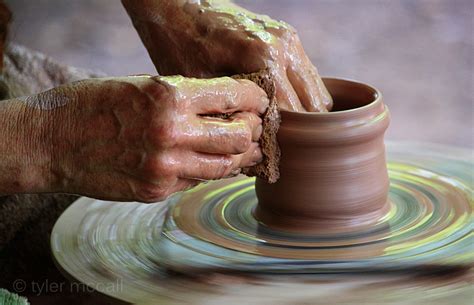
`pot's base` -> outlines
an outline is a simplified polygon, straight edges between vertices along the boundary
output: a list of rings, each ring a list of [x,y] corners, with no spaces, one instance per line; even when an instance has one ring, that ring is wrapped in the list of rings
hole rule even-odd
[[[254,179],[243,177],[208,183],[184,194],[171,210],[163,231],[165,238],[160,241],[159,249],[167,256],[165,262],[172,268],[185,268],[190,266],[224,266],[228,268],[242,270],[254,270],[304,272],[327,272],[351,270],[413,268],[424,266],[455,266],[473,263],[474,258],[468,249],[473,238],[470,230],[472,179],[465,171],[473,167],[466,157],[455,159],[456,153],[443,153],[435,154],[436,150],[402,151],[395,155],[388,147],[388,168],[390,181],[389,204],[372,215],[366,215],[366,219],[326,222],[319,220],[299,225],[290,219],[287,226],[282,225],[282,216],[275,221],[271,214],[255,211],[258,204],[254,188]],[[188,261],[187,257],[193,257],[193,262]],[[254,262],[265,262],[256,266]]]
[[[442,176],[434,164],[430,163],[436,172],[414,165],[414,162],[405,163],[390,161],[388,165],[390,180],[389,203],[372,215],[365,215],[365,219],[351,219],[339,221],[315,219],[311,222],[303,222],[290,219],[285,227],[280,216],[276,222],[271,214],[256,212],[260,221],[254,216],[257,203],[253,178],[241,177],[208,183],[184,194],[172,208],[164,228],[164,238],[159,244],[160,252],[166,255],[165,263],[178,268],[194,265],[212,266],[217,265],[240,270],[255,270],[254,262],[266,262],[257,266],[266,271],[316,272],[350,270],[414,268],[425,266],[456,266],[474,262],[472,255],[463,254],[472,241],[469,224],[469,216],[472,212],[470,195],[469,180],[461,182],[463,177]],[[460,166],[456,163],[439,162],[439,167]],[[193,257],[192,264],[187,258]],[[447,172],[454,172],[450,167]]]
[[[361,215],[346,215],[338,218],[334,217],[297,217],[286,215],[277,214],[270,210],[266,210],[257,205],[254,212],[254,217],[259,223],[276,231],[298,233],[307,235],[322,234],[329,234],[342,233],[348,231],[361,231],[369,229],[379,224],[384,222],[391,208],[391,204],[388,200],[381,208],[375,211]]]

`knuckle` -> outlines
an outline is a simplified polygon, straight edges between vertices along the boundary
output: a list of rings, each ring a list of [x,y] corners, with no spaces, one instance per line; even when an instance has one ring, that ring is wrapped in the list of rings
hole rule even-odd
[[[225,111],[233,111],[237,109],[238,109],[239,105],[239,101],[237,97],[233,96],[227,96],[225,99]]]
[[[155,91],[158,93],[154,95],[158,105],[160,109],[164,110],[173,111],[185,111],[186,108],[191,101],[189,97],[184,93],[186,85],[186,79],[182,76],[156,76],[151,79],[156,83],[155,87]]]
[[[259,87],[254,81],[247,79],[236,79],[240,86],[246,88],[250,88],[249,90],[257,88],[259,88]]]
[[[278,36],[282,39],[287,40],[287,41],[298,35],[297,32],[297,30],[291,25],[283,21],[280,21],[281,25],[279,33],[276,35]]]
[[[177,127],[175,123],[170,120],[161,123],[153,129],[151,135],[153,143],[157,146],[165,148],[171,148],[175,147],[178,143],[179,137],[179,132]]]
[[[154,101],[159,101],[163,99],[165,97],[169,95],[169,89],[161,82],[155,77],[146,76],[146,81],[144,85],[144,90],[147,94]]]
[[[269,106],[270,102],[270,100],[268,96],[265,91],[262,90],[264,89],[258,88],[262,91],[260,91],[259,99],[261,108],[265,109]]]
[[[217,172],[217,176],[219,179],[227,176],[230,175],[234,168],[234,160],[232,157],[228,156],[224,156],[220,165]]]
[[[263,119],[259,116],[255,114],[252,114],[253,121],[256,127],[257,126],[262,125],[263,121]]]
[[[251,126],[250,126],[246,124],[245,126],[246,127],[241,130],[241,132],[237,133],[236,137],[234,140],[234,146],[240,150],[242,152],[243,152],[247,151],[250,146],[252,142],[252,133]]]
[[[231,145],[228,146],[232,148],[231,154],[241,154],[246,152],[250,146],[251,144],[251,136],[247,136],[247,134],[241,133],[240,133],[236,136],[235,136],[228,140],[229,141]]]

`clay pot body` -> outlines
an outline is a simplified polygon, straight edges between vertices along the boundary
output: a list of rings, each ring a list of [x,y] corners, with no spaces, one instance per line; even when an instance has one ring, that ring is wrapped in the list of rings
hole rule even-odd
[[[258,205],[255,211],[256,218],[263,224],[279,230],[301,232],[325,232],[344,231],[351,227],[369,226],[379,221],[387,212],[389,208],[387,198],[389,183],[386,165],[383,137],[389,122],[389,113],[383,102],[381,93],[376,89],[361,83],[339,79],[325,78],[324,83],[334,99],[333,111],[326,113],[305,113],[282,111],[282,121],[278,134],[278,141],[282,152],[280,166],[280,178],[275,184],[269,184],[260,179],[256,179],[256,191],[258,199]]]

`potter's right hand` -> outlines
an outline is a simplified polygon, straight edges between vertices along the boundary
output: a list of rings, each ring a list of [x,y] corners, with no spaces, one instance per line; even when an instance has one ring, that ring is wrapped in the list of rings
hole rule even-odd
[[[265,92],[249,80],[233,80],[227,77],[203,80],[174,77],[133,76],[129,77],[85,80],[51,90],[26,99],[27,111],[32,115],[45,117],[41,121],[42,138],[32,142],[47,141],[50,148],[50,157],[44,165],[48,169],[48,180],[38,184],[44,187],[33,191],[61,192],[74,193],[102,199],[114,200],[152,202],[164,199],[171,194],[194,186],[203,180],[217,179],[237,173],[240,168],[255,165],[262,157],[258,142],[262,130],[260,117],[269,105]],[[28,146],[22,150],[28,154]],[[219,113],[228,115],[218,118]]]
[[[332,108],[332,99],[325,87],[317,70],[310,61],[294,28],[284,22],[274,20],[266,16],[253,13],[238,6],[227,0],[200,1],[180,0],[121,0],[131,18],[160,75],[180,75],[204,78],[255,72],[266,68],[274,80],[276,98],[280,108],[293,111],[308,111],[325,112]]]

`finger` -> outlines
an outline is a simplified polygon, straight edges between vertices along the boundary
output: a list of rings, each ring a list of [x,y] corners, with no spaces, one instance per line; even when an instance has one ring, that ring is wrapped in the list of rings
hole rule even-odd
[[[310,77],[311,77],[316,80],[315,81],[322,97],[322,101],[328,111],[332,111],[331,110],[333,106],[333,101],[332,97],[326,87],[324,83],[318,73],[315,67],[310,63],[311,65],[314,69],[310,69],[309,74],[310,72]]]
[[[262,153],[261,148],[258,142],[253,142],[250,146],[249,150],[243,154],[239,155],[237,155],[238,163],[238,167],[241,168],[250,167],[255,165],[261,162],[263,158],[263,154]]]
[[[182,162],[182,166],[179,172],[179,177],[187,179],[213,180],[222,178],[231,175],[234,171],[244,167],[252,166],[261,161],[262,157],[261,151],[258,143],[252,143],[248,151],[239,155],[224,155],[208,154],[192,152],[187,152],[182,155],[182,158],[186,161]]]
[[[252,142],[257,142],[261,136],[263,130],[262,121],[261,117],[260,117],[254,113],[248,112],[238,112],[231,116],[231,120],[234,122],[240,122],[242,121],[249,126],[251,131],[252,137]]]
[[[304,68],[300,66],[298,68],[291,64],[287,69],[287,76],[299,99],[306,111],[313,112],[328,112],[327,106],[332,102],[332,100],[320,78],[317,74],[316,69],[310,62]]]
[[[231,113],[239,111],[244,112],[252,112],[258,114],[263,114],[268,107],[269,101],[264,91],[254,83],[248,80],[236,80],[226,77],[211,79],[194,79],[183,85],[186,96],[191,99],[191,108],[198,114],[212,114]]]
[[[297,95],[295,91],[287,77],[286,73],[280,72],[274,76],[276,89],[275,94],[278,104],[279,108],[281,109],[298,112],[304,112],[305,110],[301,104]]]
[[[301,55],[302,60],[297,61],[293,61],[296,68],[294,69],[296,72],[300,71],[301,78],[305,79],[307,83],[306,87],[308,91],[315,91],[311,96],[319,96],[319,100],[324,106],[327,111],[331,111],[333,104],[333,100],[319,74],[316,67],[312,63],[306,54],[300,41],[298,36],[295,37],[299,40],[296,44],[296,49],[295,53]]]
[[[243,79],[239,79],[235,81],[237,81],[241,90],[239,91],[240,95],[240,99],[242,100],[244,104],[254,105],[254,108],[248,107],[248,109],[242,108],[244,109],[238,109],[238,111],[245,112],[251,112],[255,113],[259,115],[263,115],[267,109],[269,105],[269,100],[267,95],[265,91],[255,83],[249,80]]]
[[[186,125],[186,129],[182,134],[182,145],[189,148],[194,151],[198,152],[216,154],[242,154],[248,150],[252,141],[257,141],[261,134],[262,130],[261,126],[262,120],[255,114],[247,112],[235,114],[226,120],[212,117],[200,117],[190,124]]]

